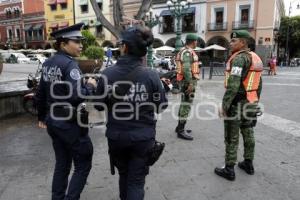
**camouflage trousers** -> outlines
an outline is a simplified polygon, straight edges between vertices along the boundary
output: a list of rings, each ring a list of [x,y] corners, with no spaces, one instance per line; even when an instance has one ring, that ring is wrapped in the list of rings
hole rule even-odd
[[[188,87],[189,83],[188,83],[184,81],[179,82],[179,84],[181,92],[181,103],[179,109],[178,116],[180,124],[181,123],[185,123],[189,115],[191,109],[191,105],[192,105],[195,93],[196,85],[197,85],[197,81],[195,80],[193,80],[193,92],[190,94],[186,94],[186,91]]]
[[[237,152],[239,144],[239,134],[240,132],[243,138],[244,148],[244,153],[243,155],[244,159],[254,160],[255,141],[254,136],[254,132],[253,128],[255,125],[256,119],[256,115],[251,110],[251,104],[245,105],[245,102],[241,102],[237,105],[231,106],[231,107],[227,114],[228,118],[224,119],[224,126],[225,130],[224,134],[225,140],[225,165],[235,165],[237,158]]]

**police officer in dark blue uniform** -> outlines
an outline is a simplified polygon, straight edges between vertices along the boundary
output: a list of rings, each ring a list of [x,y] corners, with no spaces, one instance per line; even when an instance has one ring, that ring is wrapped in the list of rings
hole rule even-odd
[[[85,24],[81,23],[50,33],[56,40],[55,46],[58,52],[52,57],[45,61],[43,65],[41,79],[36,96],[38,111],[38,115],[39,127],[46,128],[52,140],[56,161],[52,185],[52,200],[76,200],[80,199],[80,195],[84,187],[92,165],[93,146],[90,138],[88,135],[88,129],[79,125],[77,118],[77,107],[85,100],[81,98],[80,93],[84,96],[91,95],[95,89],[96,85],[96,81],[91,78],[83,82],[81,79],[81,71],[77,63],[73,57],[79,57],[82,49],[81,41],[83,38],[81,34],[81,28]],[[71,168],[72,162],[74,163],[74,172],[69,183],[68,178]],[[62,118],[67,118],[67,120],[62,120]]]
[[[113,163],[119,171],[119,187],[121,200],[140,200],[144,199],[144,192],[145,178],[149,171],[148,160],[147,154],[155,143],[156,127],[155,113],[161,113],[167,106],[167,100],[162,82],[161,82],[157,72],[143,66],[143,57],[146,55],[147,47],[151,45],[153,41],[153,35],[149,29],[138,27],[132,27],[123,32],[121,35],[120,47],[122,55],[114,66],[108,68],[103,71],[103,75],[107,80],[107,85],[104,84],[105,81],[99,81],[96,94],[102,96],[107,88],[108,94],[105,98],[97,100],[108,106],[106,136],[108,139],[109,153],[112,159]],[[126,84],[122,84],[117,81],[128,81],[133,84],[126,88]]]

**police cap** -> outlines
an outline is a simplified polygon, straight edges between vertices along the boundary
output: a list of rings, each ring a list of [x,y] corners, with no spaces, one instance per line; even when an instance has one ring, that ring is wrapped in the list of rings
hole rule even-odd
[[[187,34],[186,39],[187,40],[197,41],[199,38],[196,34]]]
[[[84,23],[79,23],[68,27],[55,31],[50,34],[50,36],[55,38],[56,40],[59,39],[67,39],[76,40],[80,40],[84,39],[84,38],[81,33],[81,31],[84,25]]]
[[[249,32],[246,30],[237,30],[239,31],[235,31],[231,33],[231,39],[234,38],[250,38],[251,37]]]

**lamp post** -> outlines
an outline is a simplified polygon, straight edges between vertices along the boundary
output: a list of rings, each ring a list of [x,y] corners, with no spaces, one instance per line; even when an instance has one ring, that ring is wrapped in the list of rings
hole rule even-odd
[[[286,64],[288,64],[289,60],[289,39],[290,29],[289,20],[288,23],[287,32],[286,47],[285,52],[286,60]],[[298,0],[291,0],[290,3],[289,9],[289,13],[288,17],[290,18],[291,13],[292,9],[292,3],[296,2],[296,1],[300,1]],[[300,5],[299,2],[298,2],[297,9],[300,9]]]
[[[190,7],[190,5],[192,2],[192,0],[171,0],[167,1],[167,4],[172,16],[176,18],[176,38],[175,49],[176,53],[179,52],[181,47],[182,47],[181,36],[182,32],[181,25],[182,18],[187,12]]]
[[[160,23],[159,18],[159,16],[155,15],[154,17],[153,14],[153,9],[151,8],[150,7],[149,12],[146,13],[146,19],[144,21],[146,26],[150,28],[152,32],[152,28]],[[147,63],[148,67],[154,68],[153,67],[153,45],[150,45],[147,50]]]

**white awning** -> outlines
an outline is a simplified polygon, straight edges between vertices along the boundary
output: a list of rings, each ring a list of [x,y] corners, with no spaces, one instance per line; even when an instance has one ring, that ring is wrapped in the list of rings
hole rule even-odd
[[[88,0],[78,0],[78,4],[81,6],[82,5],[88,5]]]

